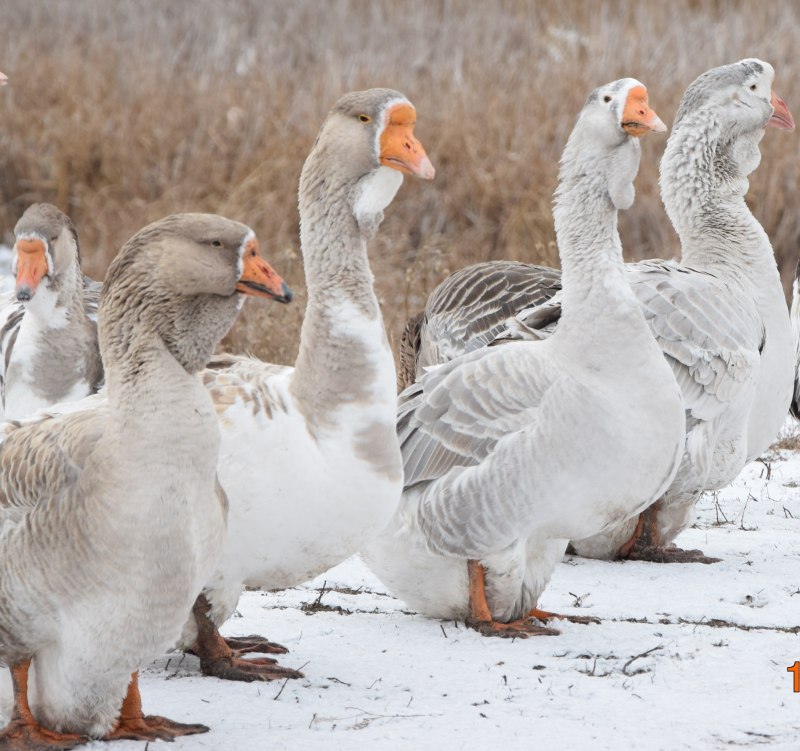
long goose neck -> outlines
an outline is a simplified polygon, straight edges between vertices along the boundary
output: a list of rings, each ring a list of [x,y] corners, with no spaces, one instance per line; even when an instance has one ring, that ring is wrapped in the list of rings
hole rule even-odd
[[[748,175],[757,167],[760,160],[759,143],[764,130],[738,136],[735,140],[726,139],[718,122],[708,115],[701,118],[685,118],[670,137],[661,165],[661,194],[666,210],[681,241],[682,264],[713,272],[731,284],[769,286],[771,295],[781,282],[769,237],[746,205],[745,196],[749,186]]]
[[[338,183],[319,174],[307,165],[301,180],[300,201],[300,231],[308,293],[307,307],[301,331],[301,341],[291,388],[307,419],[324,422],[329,411],[343,402],[385,402],[393,405],[393,386],[383,386],[383,371],[392,372],[394,367],[384,328],[367,255],[366,240],[352,209],[358,186]]]
[[[638,148],[622,151],[581,154],[580,145],[570,142],[564,152],[555,199],[554,220],[562,271],[563,286],[561,327],[571,328],[574,322],[580,327],[587,320],[609,317],[625,319],[627,308],[635,308],[635,299],[626,281],[621,245],[617,228],[617,210],[609,192],[609,180],[613,172],[628,170],[631,181],[638,166]],[[636,162],[629,165],[618,164],[620,160]]]

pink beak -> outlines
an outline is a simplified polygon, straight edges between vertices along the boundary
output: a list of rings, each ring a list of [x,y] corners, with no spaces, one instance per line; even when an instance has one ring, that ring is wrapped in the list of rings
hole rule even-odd
[[[772,90],[771,100],[770,102],[775,110],[767,124],[784,130],[793,131],[795,127],[795,123],[792,115],[784,101]]]

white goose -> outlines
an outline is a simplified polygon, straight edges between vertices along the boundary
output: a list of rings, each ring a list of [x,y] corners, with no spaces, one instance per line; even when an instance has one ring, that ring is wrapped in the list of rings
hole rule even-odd
[[[366,240],[374,235],[406,172],[431,180],[435,172],[419,141],[413,135],[416,113],[409,100],[394,90],[374,89],[342,96],[325,121],[302,171],[299,196],[302,244],[308,291],[308,305],[301,333],[300,351],[294,368],[273,365],[245,357],[217,357],[202,374],[219,416],[222,439],[218,472],[230,500],[229,529],[222,561],[188,620],[180,645],[199,654],[203,672],[223,678],[249,681],[301,675],[296,671],[277,666],[272,658],[240,660],[244,652],[285,652],[283,648],[258,637],[223,640],[217,629],[233,612],[244,584],[276,589],[301,583],[354,554],[388,523],[402,492],[402,465],[395,427],[396,405],[395,372],[367,257]],[[58,492],[60,478],[13,474],[0,465],[0,486],[12,497],[20,483],[35,484],[41,494]],[[39,441],[31,451],[53,451]],[[37,456],[36,466],[46,466],[46,457]]]
[[[249,650],[252,640],[223,642],[215,628],[231,615],[244,584],[273,588],[292,586],[314,577],[358,551],[386,525],[395,510],[402,488],[402,465],[395,428],[395,371],[369,266],[365,241],[374,235],[406,172],[430,180],[435,171],[414,133],[415,109],[404,95],[384,88],[346,94],[331,110],[303,167],[299,192],[301,239],[309,299],[301,333],[300,351],[294,368],[274,366],[249,358],[219,357],[202,375],[217,406],[223,435],[218,476],[232,503],[223,561],[205,592],[213,625],[196,609],[201,638],[196,639],[195,622],[189,621],[183,642],[199,654],[204,672],[241,681],[300,675],[275,666],[272,660],[239,660],[237,654]],[[273,644],[256,645],[257,651],[285,651]]]
[[[95,316],[100,286],[82,275],[77,232],[69,218],[52,204],[32,204],[24,213],[15,227],[14,270],[16,278],[15,301],[0,312],[0,386],[5,419],[20,419],[40,409],[64,401],[74,401],[96,392],[102,383],[103,373],[97,340]]]
[[[214,478],[220,437],[212,401],[196,376],[241,308],[242,294],[281,295],[282,282],[258,255],[256,237],[248,227],[215,215],[183,214],[152,223],[127,242],[109,269],[101,303],[99,336],[106,367],[108,400],[102,408],[9,428],[0,456],[5,471],[28,473],[32,434],[67,451],[50,451],[47,464],[35,470],[61,480],[57,495],[7,497],[0,509],[0,661],[11,666],[15,684],[15,713],[0,739],[2,748],[69,747],[86,737],[153,739],[203,731],[207,728],[142,715],[135,678],[117,720],[132,672],[173,644],[198,593],[216,565],[224,534],[226,505]],[[27,678],[31,658],[35,659],[38,691],[37,722],[27,706]]]
[[[466,618],[467,624],[487,634],[509,636],[554,632],[532,624],[536,603],[569,539],[588,536],[637,513],[665,490],[673,478],[684,441],[684,413],[681,395],[626,280],[617,226],[617,211],[632,205],[641,149],[636,136],[666,129],[647,104],[646,89],[635,79],[622,79],[593,91],[581,111],[562,155],[554,218],[563,274],[563,314],[558,333],[544,342],[477,350],[427,373],[400,397],[398,427],[405,468],[405,488],[400,507],[388,528],[366,550],[367,560],[387,586],[413,607],[431,617]]]
[[[790,396],[794,366],[788,315],[770,241],[744,201],[748,176],[760,163],[758,144],[767,125],[790,130],[795,125],[785,104],[772,90],[774,71],[768,63],[750,59],[704,72],[686,91],[661,165],[662,198],[682,243],[682,265],[654,260],[627,265],[628,278],[684,394],[687,411],[687,443],[683,463],[666,495],[638,521],[628,520],[589,540],[572,542],[579,553],[604,559],[616,556],[670,562],[713,562],[699,551],[684,551],[669,544],[691,521],[693,506],[702,491],[722,487],[734,479],[746,462],[760,455],[774,438],[783,422]],[[481,276],[502,277],[505,270],[490,262],[448,278],[431,296],[417,337],[417,349],[402,356],[422,369],[459,349],[469,351],[496,337],[542,338],[536,329],[552,327],[560,312],[557,296],[551,303],[538,304],[554,294],[554,270],[533,266],[515,268],[515,297],[489,296],[481,316]],[[518,316],[507,323],[498,322],[494,312],[501,303],[517,308]]]

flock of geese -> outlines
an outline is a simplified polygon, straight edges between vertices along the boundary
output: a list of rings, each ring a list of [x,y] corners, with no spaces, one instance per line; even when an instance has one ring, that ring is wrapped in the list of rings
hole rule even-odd
[[[592,557],[709,563],[715,559],[672,545],[701,493],[727,484],[775,438],[790,405],[796,369],[791,324],[769,239],[743,200],[766,126],[793,130],[792,114],[772,89],[774,70],[767,62],[751,59],[709,70],[692,83],[682,99],[661,166],[661,193],[682,243],[682,261],[623,262],[616,214],[632,205],[642,136],[666,131],[640,81],[626,77],[592,91],[563,150],[553,212],[562,270],[505,262],[475,265],[446,279],[406,330],[401,349],[401,395],[366,251],[406,174],[432,180],[435,171],[414,131],[416,109],[401,93],[383,88],[347,94],[328,113],[301,173],[299,192],[300,234],[309,297],[294,368],[212,352],[249,294],[288,303],[292,293],[261,255],[251,228],[210,213],[172,215],[143,228],[121,248],[101,286],[82,275],[77,231],[68,217],[48,203],[29,207],[15,227],[15,291],[0,318],[0,364],[4,418],[0,449],[0,662],[11,670],[15,709],[0,737],[0,749],[65,749],[96,738],[168,739],[209,729],[142,714],[136,671],[168,648],[196,653],[204,675],[247,681],[301,676],[269,656],[287,651],[264,637],[223,638],[218,629],[233,612],[243,587],[284,588],[302,583],[359,551],[391,590],[426,616],[461,619],[485,635],[522,637],[557,633],[537,603],[565,549]]]

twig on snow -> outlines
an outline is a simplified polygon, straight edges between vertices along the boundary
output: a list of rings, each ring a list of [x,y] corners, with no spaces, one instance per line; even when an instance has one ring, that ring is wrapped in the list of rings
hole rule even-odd
[[[658,645],[644,652],[630,658],[623,666],[622,671],[626,676],[632,676],[645,671],[643,670],[638,670],[635,672],[628,672],[629,666],[636,660],[647,656],[656,651],[663,649],[664,644]]]

